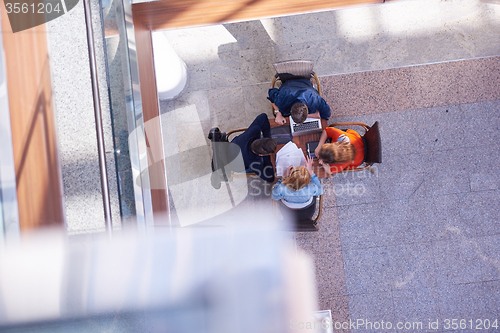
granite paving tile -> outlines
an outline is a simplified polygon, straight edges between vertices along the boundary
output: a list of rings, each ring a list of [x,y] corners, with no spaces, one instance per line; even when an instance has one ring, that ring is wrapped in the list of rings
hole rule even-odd
[[[341,173],[333,175],[334,183],[334,190],[337,206],[350,205],[356,204],[376,202],[380,201],[380,187],[378,179],[376,175],[367,170],[357,172]]]
[[[447,172],[452,173],[458,173],[465,172],[469,173],[477,168],[476,162],[477,163],[480,156],[472,157],[470,148],[457,148],[442,150],[428,152],[427,154],[422,153],[422,158],[425,169],[429,175],[436,173],[443,173]]]
[[[284,37],[285,31],[283,27],[282,18],[284,17],[271,17],[267,18],[261,18],[260,21],[269,37],[275,44],[280,44],[288,42]]]
[[[454,34],[450,34],[449,31],[439,31],[433,34],[433,38],[430,39],[425,36],[412,36],[411,41],[408,46],[408,52],[411,54],[415,54],[415,52],[420,52],[423,62],[421,63],[432,63],[456,59],[456,55],[459,54],[461,58],[467,59],[474,57],[472,50],[464,44],[462,40],[458,39]]]
[[[321,58],[325,56],[333,49],[336,49],[335,42],[327,40],[321,40],[319,41],[310,41],[302,43],[295,43],[289,42],[275,46],[275,62],[299,59],[310,60],[314,61],[315,64],[314,71],[319,75],[331,74],[320,67],[324,67],[327,60]]]
[[[425,176],[425,180],[423,184],[423,190],[425,193],[425,195],[438,197],[444,195],[458,193],[463,193],[470,192],[470,183],[469,174],[464,171],[455,171],[443,169]]]
[[[276,72],[272,64],[275,62],[275,47],[261,47],[239,51],[241,63],[242,86],[253,84],[258,84],[264,82],[271,81]]]
[[[201,90],[206,90],[210,89],[211,85],[210,72],[210,68],[209,64],[203,63],[200,64],[195,63],[187,65],[188,80],[187,81],[186,92],[189,92]]]
[[[160,100],[159,103],[160,115],[165,113],[168,112],[175,110],[175,101],[173,100]]]
[[[460,107],[463,117],[464,139],[464,147],[477,147],[480,149],[485,149],[480,147],[488,147],[489,150],[498,151],[498,145],[500,137],[500,118],[498,111],[500,108],[500,102],[497,100],[478,103],[461,104]]]
[[[409,48],[414,42],[408,35],[406,32],[395,35],[378,34],[374,39],[368,41],[369,47],[372,51],[367,54],[368,58],[372,68],[388,68],[401,67],[410,62],[413,54]]]
[[[383,143],[382,149],[383,147],[382,164],[374,164],[375,173],[380,179],[381,190],[384,185],[384,181],[392,177],[392,173],[401,174],[419,174],[429,169],[428,161],[428,154],[421,153],[395,154],[385,154],[385,144]]]
[[[167,158],[171,156],[175,155],[179,153],[179,148],[177,128],[177,115],[176,111],[173,111],[162,114],[161,118],[161,127],[163,132],[169,133],[171,140],[163,140],[164,157]],[[195,134],[198,135],[198,133]],[[158,154],[158,152],[155,153]]]
[[[391,256],[391,265],[393,265],[394,276],[392,280],[394,292],[411,289],[420,289],[434,287],[438,286],[436,278],[439,270],[436,266],[435,262],[434,253],[432,250],[432,244],[426,243],[411,243],[409,244],[403,244],[396,246],[390,248]]]
[[[491,83],[500,82],[500,62],[495,58],[480,58],[468,64],[468,68],[464,68],[460,62],[456,62],[459,64],[458,69],[460,76],[461,83],[458,88],[458,91],[461,97],[459,101],[463,103],[482,101],[494,100],[498,99],[499,85]]]
[[[441,242],[436,245],[435,251],[436,263],[441,269],[438,279],[440,285],[455,284],[475,282],[481,281],[482,272],[478,270],[479,266],[476,262],[477,257],[475,251],[470,246],[470,241],[463,244],[457,241],[455,242]]]
[[[469,60],[389,69],[381,71],[374,71],[327,76],[321,79],[324,99],[336,110],[340,110],[342,115],[353,115],[368,114],[451,105],[481,101],[496,100],[500,98],[500,85],[491,85],[491,82],[498,82],[500,60],[496,57]]]
[[[438,300],[439,312],[441,316],[440,322],[444,323],[444,319],[466,319],[468,322],[471,318],[474,321],[478,319],[488,318],[498,310],[490,308],[491,305],[496,306],[498,299],[497,295],[491,295],[490,292],[498,290],[498,284],[478,282],[479,283],[473,283],[453,285],[447,285],[438,289]],[[495,297],[495,302],[491,302],[491,296]]]
[[[328,208],[323,206],[322,213],[318,223],[320,227],[320,231],[323,230],[325,235],[335,235],[338,239],[339,233],[339,222],[337,209],[333,208]],[[319,235],[323,235],[320,232]]]
[[[400,242],[417,241],[421,241],[426,242],[438,240],[451,239],[454,235],[458,224],[459,226],[462,220],[456,208],[461,205],[461,195],[451,194],[434,197],[430,196],[416,200],[410,200],[408,215],[411,221],[406,233],[401,234]]]
[[[319,57],[317,58],[318,68],[317,74],[320,76],[344,73],[350,73],[370,70],[371,68],[368,56],[370,45],[365,42],[361,42],[355,38],[348,37],[346,38],[329,39],[324,40],[324,44],[319,44],[322,46],[318,53]]]
[[[358,71],[369,66],[369,64],[364,56],[360,56],[360,51],[363,55],[368,49],[368,44],[360,43],[346,39],[326,39],[319,45],[321,46],[317,55],[315,64],[315,72],[320,78],[321,85],[323,82],[323,78],[331,75],[334,73],[346,73]],[[330,97],[334,97],[331,94]]]
[[[382,114],[378,115],[379,121],[379,127],[381,139],[383,160],[385,156],[392,155],[419,153],[421,152],[419,142],[421,139],[417,133],[415,121],[413,115],[413,110],[408,110],[403,112],[393,112],[386,114]]]
[[[439,267],[437,278],[438,285],[455,284],[460,284],[496,280],[500,280],[500,251],[497,244],[500,236],[496,235],[487,237],[467,238],[463,235],[457,235],[454,239],[447,241],[443,241],[437,242],[433,249],[436,266]]]
[[[345,275],[346,275],[347,290],[349,295],[376,292],[389,291],[391,288],[391,278],[393,275],[393,268],[390,263],[390,255],[387,247],[379,247],[375,248],[347,250],[343,250]]]
[[[480,54],[483,56],[493,56],[498,55],[498,51],[495,48],[496,44],[494,41],[500,39],[500,29],[491,29],[491,27],[497,26],[499,22],[492,22],[491,24],[479,26],[477,30],[470,32],[471,36],[471,41],[470,39],[471,46],[475,51],[476,55]],[[485,12],[487,13],[482,13],[486,20],[491,13]]]
[[[416,134],[419,139],[418,142],[420,151],[424,152],[463,147],[466,139],[463,127],[463,116],[459,107],[454,105],[417,110],[411,113],[412,120],[416,127]]]
[[[481,238],[476,238],[473,245],[477,253],[477,255],[488,268],[484,269],[483,281],[487,281],[492,280],[500,281],[500,248],[499,244],[500,238],[500,234],[495,234],[497,235],[488,236]]]
[[[244,78],[241,69],[241,62],[240,55],[238,51],[234,51],[230,52],[226,52],[218,53],[218,59],[210,61],[210,79],[211,81],[210,88],[213,89],[228,87],[236,87],[241,86],[242,82]]]
[[[414,101],[406,96],[411,90],[409,78],[410,73],[410,69],[404,68],[380,71],[361,72],[343,75],[337,75],[321,78],[323,95],[325,99],[334,109],[343,111],[340,115],[354,115],[389,112],[399,110],[411,109],[415,106]],[[362,70],[361,65],[354,70]]]
[[[470,187],[471,191],[477,191],[498,190],[500,187],[500,178],[498,173],[491,172],[493,173],[488,174],[476,173],[472,174],[471,173],[469,177],[470,181]]]
[[[178,158],[181,177],[181,182],[188,182],[192,180],[203,176],[211,173],[211,156],[206,146],[202,146],[180,152]],[[173,185],[173,183],[169,183]]]
[[[329,177],[327,178],[323,178],[319,180],[322,185],[324,193],[323,194],[323,207],[328,208],[337,206],[337,203],[335,193],[335,184],[334,179],[333,177]]]
[[[339,235],[325,232],[321,233],[322,228],[320,226],[320,230],[317,232],[296,232],[296,243],[297,247],[307,252],[312,253],[322,253],[334,251],[341,249],[340,243],[340,239]]]
[[[485,314],[483,319],[489,319],[492,324],[496,318],[499,322],[497,322],[500,326],[500,316],[497,309],[500,309],[500,283],[499,279],[494,281],[489,281],[483,282],[481,287],[483,294],[485,297],[484,301],[485,303]]]
[[[349,314],[348,301],[348,297],[344,295],[342,296],[333,297],[329,296],[325,297],[319,294],[319,303],[320,309],[327,309],[331,310],[332,318],[333,331],[336,332],[347,333],[351,332],[348,325],[350,316]]]
[[[260,83],[262,84],[248,85],[243,87],[242,90],[244,101],[244,109],[240,111],[246,114],[248,114],[249,118],[255,119],[260,113],[266,113],[269,119],[273,119],[274,117],[271,110],[272,106],[268,99],[267,101],[268,91],[270,88],[270,83]],[[234,109],[234,113],[238,111],[237,109]]]
[[[361,205],[343,206],[338,208],[338,213],[340,224],[340,233],[342,248],[345,250],[352,250],[377,246],[378,244],[375,237],[377,231],[375,226],[380,219],[380,204],[363,204]]]
[[[453,227],[453,216],[449,217],[449,211],[455,209],[459,199],[455,196],[445,196],[440,201],[430,200],[397,200],[371,204],[338,207],[342,245],[344,249],[368,248],[378,246],[408,244],[450,238],[451,234],[447,229]]]
[[[296,237],[297,247],[298,247],[308,252],[317,253],[336,251],[341,249],[339,226],[339,222],[336,208],[324,208],[322,215],[318,223],[319,227],[319,231],[309,232],[297,232]]]
[[[435,330],[429,328],[429,323],[440,319],[438,301],[439,293],[437,288],[415,288],[417,289],[398,290],[394,291],[394,302],[395,320],[405,326],[397,330],[399,332],[406,332],[410,331],[419,332],[435,332]]]
[[[243,110],[244,106],[243,91],[241,87],[236,87],[230,88],[211,89],[208,93],[208,102],[210,111],[212,126],[219,126],[223,131],[227,131],[231,129],[246,127],[251,124],[251,119],[249,123],[244,112],[238,112],[238,110]]]
[[[394,299],[392,290],[385,292],[377,292],[368,294],[350,295],[349,298],[349,309],[350,319],[360,324],[354,332],[364,333],[367,332],[380,332],[381,330],[374,329],[373,324],[375,322],[381,323],[382,321],[387,322],[393,322],[395,318],[394,313]]]
[[[492,190],[488,191],[472,192],[461,194],[460,197],[460,202],[457,208],[459,218],[456,222],[457,233],[463,234],[469,237],[478,236],[483,236],[496,234],[500,232],[500,223],[498,220],[498,214],[500,202],[499,198],[500,194],[498,190]]]
[[[265,27],[260,20],[250,20],[252,21],[235,22],[222,24],[223,28],[233,37],[233,42],[220,45],[219,48],[219,52],[238,51],[260,48],[267,47],[272,47],[276,44],[269,35]]]
[[[323,298],[347,295],[346,280],[346,276],[344,270],[343,252],[339,249],[338,249],[330,252],[313,253],[311,254],[314,258],[318,289]]]
[[[470,185],[471,191],[476,191],[495,190],[499,188],[500,182],[500,173],[497,172],[497,162],[495,158],[492,158],[491,154],[478,154],[473,158],[474,162],[469,165],[468,169],[470,180]],[[494,152],[500,151],[500,142],[497,142],[487,145],[488,149]],[[477,150],[474,148],[470,150]]]
[[[364,122],[370,126],[377,121],[381,122],[388,118],[385,113],[372,114],[368,114],[348,115],[349,116],[343,115],[341,111],[337,113],[335,109],[330,105],[332,111],[332,115],[328,122],[329,125],[332,125],[333,123],[352,122],[354,121],[359,122]],[[337,128],[349,128],[354,130],[361,134],[365,131],[360,127],[356,125],[348,125],[346,126],[342,126]]]
[[[210,92],[206,90],[196,90],[198,91],[185,92],[175,99],[174,104],[175,111],[174,109],[175,114],[181,116],[186,113],[186,109],[190,113],[192,109],[196,110],[196,117],[193,113],[190,119],[182,118],[187,122],[204,122],[209,121],[215,112],[210,110]]]
[[[381,200],[408,200],[412,197],[414,199],[425,195],[425,182],[428,181],[428,177],[422,173],[413,173],[409,172],[407,173],[403,170],[398,170],[394,172],[387,172],[386,174],[380,173],[380,186]]]
[[[306,14],[286,16],[281,18],[281,27],[283,30],[283,40],[292,43],[301,43],[313,41],[321,41],[325,39],[325,36],[330,36],[335,34],[337,29],[336,23],[336,14],[333,10],[326,12],[322,12],[311,15]]]
[[[381,203],[379,213],[380,217],[375,225],[375,232],[374,241],[379,245],[396,245],[409,244],[428,241],[432,239],[434,234],[433,225],[424,220],[420,216],[422,212],[415,209],[416,203],[420,202],[420,198],[413,200],[405,200],[385,201]]]

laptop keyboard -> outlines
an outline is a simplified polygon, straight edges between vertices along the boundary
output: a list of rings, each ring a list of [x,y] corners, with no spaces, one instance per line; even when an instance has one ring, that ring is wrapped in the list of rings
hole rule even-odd
[[[319,129],[319,125],[318,122],[304,122],[306,123],[297,124],[293,124],[294,133],[295,132],[299,132],[311,130]]]

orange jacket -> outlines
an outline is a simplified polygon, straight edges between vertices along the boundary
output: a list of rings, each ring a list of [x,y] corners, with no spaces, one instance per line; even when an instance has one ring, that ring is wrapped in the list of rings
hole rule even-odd
[[[354,146],[355,150],[355,154],[354,161],[351,161],[343,163],[335,163],[330,165],[330,169],[332,173],[337,173],[345,169],[354,169],[358,167],[363,161],[364,157],[364,144],[362,139],[360,135],[356,131],[349,129],[345,132],[339,129],[332,127],[327,127],[325,130],[328,137],[332,139],[332,143],[337,141],[340,135],[345,134],[349,137],[350,143]]]

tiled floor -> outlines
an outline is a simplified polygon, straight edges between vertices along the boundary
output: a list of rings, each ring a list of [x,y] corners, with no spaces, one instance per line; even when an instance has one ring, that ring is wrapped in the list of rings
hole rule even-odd
[[[336,199],[349,305],[350,319],[363,318],[374,320],[392,317],[396,320],[443,320],[459,314],[465,319],[485,318],[498,311],[499,297],[485,291],[485,283],[496,291],[500,286],[500,257],[498,211],[498,201],[500,180],[493,161],[499,150],[499,142],[488,136],[495,135],[500,127],[499,100],[432,108],[409,110],[363,116],[354,116],[349,119],[371,122],[374,116],[380,122],[384,151],[384,161],[371,179],[346,179],[341,175],[334,176],[335,188],[351,183],[351,188],[360,185],[367,190],[360,196],[338,193]],[[408,140],[389,135],[387,131],[395,131],[410,122],[416,125],[403,127],[402,135]],[[369,302],[387,313],[373,313],[372,307],[365,308],[358,302]],[[474,139],[486,132],[483,143]],[[467,126],[470,119],[475,119],[476,127]],[[398,149],[391,149],[391,143],[397,143]],[[485,148],[487,153],[477,151]]]
[[[273,74],[272,62],[294,58],[306,58],[316,60],[316,72],[320,75],[325,98],[334,111],[330,122],[347,121],[380,122],[384,160],[374,173],[343,174],[324,180],[325,195],[324,210],[319,233],[296,233],[297,246],[311,253],[315,259],[321,309],[331,309],[335,321],[358,320],[411,323],[422,322],[422,329],[401,330],[393,327],[393,331],[446,331],[446,319],[481,319],[500,320],[500,224],[498,220],[500,179],[495,160],[499,157],[500,101],[500,5],[471,1],[426,1],[416,0],[335,11],[197,28],[167,31],[166,36],[188,68],[189,82],[185,91],[174,101],[161,101],[163,132],[169,135],[166,151],[171,197],[178,216],[189,209],[179,188],[192,186],[210,200],[193,215],[190,223],[202,220],[206,213],[224,201],[229,208],[238,205],[249,208],[253,202],[271,203],[262,184],[236,180],[224,188],[225,199],[209,185],[210,155],[206,134],[211,127],[218,126],[224,131],[247,126],[261,111],[271,115],[266,95]],[[352,332],[380,332],[384,330],[361,325]],[[439,328],[428,327],[438,319]]]

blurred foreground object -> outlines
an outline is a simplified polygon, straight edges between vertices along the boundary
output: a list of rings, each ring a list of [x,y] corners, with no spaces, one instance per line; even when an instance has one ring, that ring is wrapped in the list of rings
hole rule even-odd
[[[0,332],[6,332],[204,332],[212,333],[237,332],[291,332],[290,321],[307,321],[316,307],[316,293],[312,261],[304,254],[296,252],[285,239],[282,231],[256,224],[260,220],[272,225],[268,218],[254,215],[248,223],[238,223],[238,227],[189,228],[165,231],[157,230],[147,237],[131,233],[118,234],[112,240],[102,237],[67,238],[63,233],[56,232],[27,235],[17,244],[11,244],[0,251]]]

